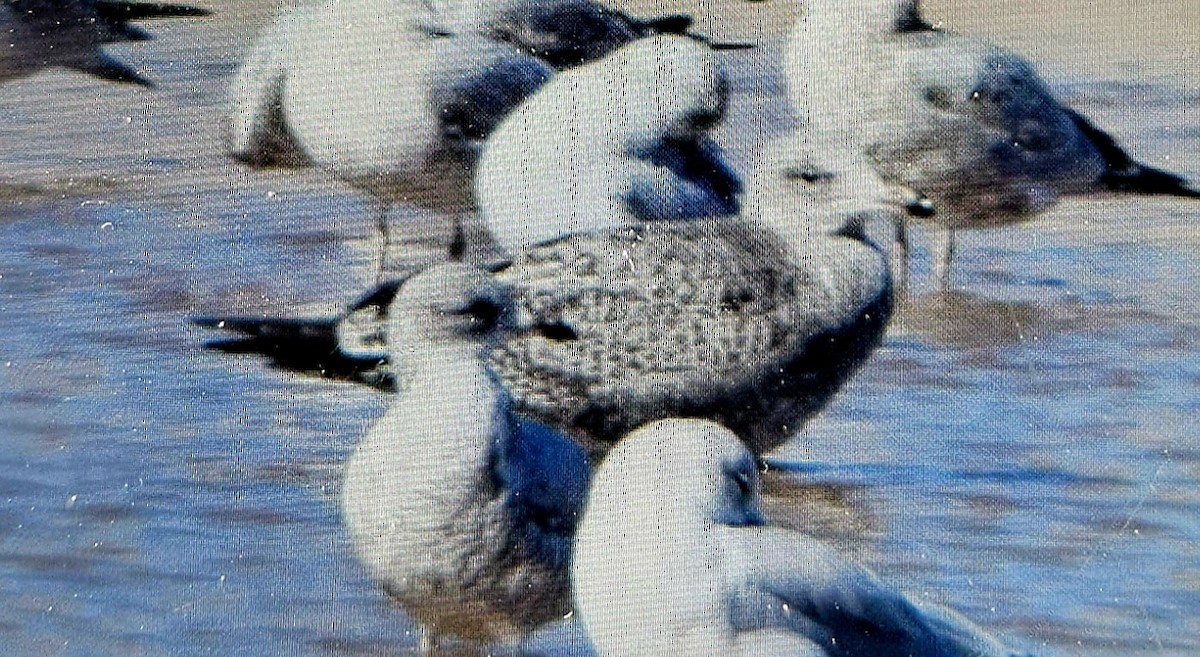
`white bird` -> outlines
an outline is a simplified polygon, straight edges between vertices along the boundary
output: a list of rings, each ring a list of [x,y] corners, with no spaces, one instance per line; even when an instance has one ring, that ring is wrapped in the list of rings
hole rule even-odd
[[[314,165],[367,192],[378,205],[377,224],[384,239],[380,270],[389,244],[387,214],[400,201],[455,217],[471,209],[470,180],[481,142],[507,112],[552,76],[552,69],[542,61],[505,44],[483,38],[432,34],[415,27],[422,13],[409,2],[380,3],[363,0],[340,0],[324,6],[289,11],[264,33],[232,84],[228,149],[235,158],[256,165]]]
[[[948,286],[956,230],[994,226],[1028,220],[1066,196],[1109,192],[1170,195],[1200,199],[1200,192],[1180,176],[1136,162],[1111,137],[1080,114],[1059,102],[1028,60],[1002,47],[937,29],[922,18],[918,0],[814,0],[802,4],[801,14],[790,37],[786,59],[791,97],[810,141],[823,140],[870,158],[881,177],[913,191],[914,216],[925,215],[947,230],[936,263],[940,285]]]
[[[480,212],[498,245],[510,252],[572,234],[637,225],[644,221],[731,215],[737,213],[741,182],[707,133],[723,116],[727,102],[727,83],[713,48],[698,40],[674,35],[658,35],[634,41],[600,60],[559,74],[503,121],[486,144],[476,173],[475,193]]]
[[[193,17],[209,15],[208,10],[192,6],[154,2],[131,2],[123,0],[2,0],[0,4],[0,34],[4,35],[0,56],[0,82],[29,76],[47,68],[61,67],[86,73],[105,80],[153,87],[153,83],[128,65],[114,58],[103,50],[103,45],[127,41],[145,41],[153,37],[129,22],[138,20],[177,17]]]
[[[797,532],[764,524],[759,508],[759,482],[755,458],[729,429],[701,420],[670,419],[647,425],[624,438],[597,468],[573,551],[572,578],[576,611],[599,654],[626,657],[742,657],[977,657],[1011,655],[996,639],[954,612],[913,600],[821,542]]]
[[[631,40],[663,31],[685,32],[691,23],[690,17],[674,15],[638,20],[589,0],[492,0],[480,3],[457,0],[409,0],[381,3],[365,0],[335,0],[327,5],[289,10],[264,32],[232,82],[228,126],[228,150],[232,157],[255,166],[318,166],[369,194],[376,205],[376,221],[383,238],[380,273],[389,244],[388,213],[401,202],[453,217],[455,230],[450,255],[459,255],[464,248],[461,215],[474,209],[471,187],[475,163],[484,140],[511,109],[551,77],[554,68],[566,68],[600,56]]]
[[[427,270],[405,281],[392,305],[387,334],[392,360],[396,364],[399,394],[384,416],[369,430],[345,465],[341,510],[355,551],[370,575],[424,628],[420,651],[427,656],[445,635],[485,643],[517,641],[541,624],[563,618],[570,611],[568,561],[572,537],[591,471],[585,453],[560,434],[512,414],[509,399],[483,361],[502,332],[520,330],[523,321],[507,288],[479,270],[448,263]]]

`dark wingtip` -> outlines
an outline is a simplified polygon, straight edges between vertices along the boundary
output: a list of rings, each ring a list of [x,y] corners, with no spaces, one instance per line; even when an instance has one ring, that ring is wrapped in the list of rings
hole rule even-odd
[[[150,89],[156,88],[155,83],[128,66],[116,60],[106,56],[102,56],[92,61],[76,66],[75,69],[106,81],[135,85]]]
[[[920,0],[905,0],[900,7],[900,12],[897,18],[894,29],[898,33],[908,33],[935,32],[939,31],[937,27],[926,20],[921,13]]]
[[[372,359],[349,357],[336,349],[313,343],[255,337],[240,337],[208,341],[203,345],[205,349],[227,354],[264,357],[273,369],[330,380],[351,382],[389,391],[396,389],[394,379],[384,359]]]
[[[188,320],[191,325],[202,328],[226,330],[244,334],[253,334],[252,327],[260,325],[266,320],[261,318],[257,319],[248,317],[230,316],[192,316]]]
[[[1147,195],[1159,195],[1200,199],[1200,189],[1190,185],[1184,177],[1167,171],[1135,163],[1133,167],[1125,170],[1109,170],[1101,179],[1101,184],[1107,189],[1114,192]]]
[[[1152,195],[1165,195],[1188,198],[1200,198],[1200,190],[1190,184],[1183,176],[1137,162],[1121,147],[1113,136],[1098,127],[1083,115],[1069,108],[1063,108],[1076,126],[1099,152],[1105,162],[1106,170],[1099,181],[1101,186],[1112,192]]]
[[[395,383],[385,358],[351,355],[344,352],[338,344],[338,319],[330,318],[318,319],[262,318],[239,316],[194,316],[188,319],[193,326],[229,331],[236,336],[210,340],[203,343],[205,349],[228,354],[262,356],[275,369],[326,379],[352,382],[383,390],[395,390]]]
[[[711,41],[707,39],[703,39],[714,51],[734,51],[754,49],[758,46],[748,42],[725,42]]]
[[[386,309],[394,300],[400,288],[407,279],[406,277],[385,281],[369,291],[350,307],[350,312],[373,308]]]
[[[133,25],[125,23],[116,24],[115,28],[124,40],[134,42],[143,42],[153,40],[153,36],[149,33],[142,29]]]
[[[264,318],[237,316],[195,316],[190,318],[188,322],[197,327],[228,331],[253,338],[287,339],[336,341],[336,326],[337,320],[328,318],[319,319]]]
[[[671,14],[651,18],[638,21],[638,25],[644,35],[657,34],[670,34],[685,35],[694,23],[693,16],[686,14]]]
[[[187,5],[151,2],[133,2],[121,0],[98,0],[95,5],[98,12],[104,17],[113,21],[122,22],[149,19],[183,17],[202,17],[212,15],[212,11],[205,8]]]

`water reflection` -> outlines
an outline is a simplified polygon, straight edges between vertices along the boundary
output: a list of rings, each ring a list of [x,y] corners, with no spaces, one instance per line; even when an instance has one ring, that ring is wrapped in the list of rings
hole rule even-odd
[[[915,334],[927,340],[962,348],[999,347],[1028,340],[1035,340],[1045,336],[1048,329],[1049,313],[1032,302],[991,299],[964,291],[947,290],[918,296],[906,296],[901,299],[891,330],[893,335]]]

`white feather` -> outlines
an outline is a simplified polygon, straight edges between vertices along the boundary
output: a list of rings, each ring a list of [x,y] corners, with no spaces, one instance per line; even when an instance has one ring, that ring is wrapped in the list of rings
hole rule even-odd
[[[597,231],[636,224],[645,219],[684,218],[730,213],[734,201],[702,181],[679,175],[680,160],[700,157],[723,183],[740,189],[740,183],[705,135],[707,125],[698,125],[696,119],[717,120],[724,110],[728,90],[715,53],[704,44],[684,37],[656,36],[635,41],[599,61],[562,73],[531,97],[503,122],[486,146],[476,176],[475,194],[479,208],[497,242],[509,251],[574,233]]]
[[[993,638],[954,612],[918,604],[824,544],[798,532],[762,525],[758,504],[758,481],[755,461],[736,436],[719,425],[699,420],[667,420],[649,424],[626,437],[597,469],[584,516],[576,539],[572,572],[576,608],[599,654],[627,657],[662,657],[679,654],[716,657],[820,655],[824,657],[960,657],[1010,654]]]

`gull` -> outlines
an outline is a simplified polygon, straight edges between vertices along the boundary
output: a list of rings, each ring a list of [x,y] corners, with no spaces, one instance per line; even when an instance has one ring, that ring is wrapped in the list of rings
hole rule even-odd
[[[1108,134],[1083,115],[1058,101],[1031,62],[1009,49],[933,27],[921,15],[918,0],[815,0],[805,3],[789,40],[785,61],[790,81],[790,96],[811,141],[825,140],[869,157],[878,173],[887,181],[910,189],[914,217],[923,215],[946,230],[935,262],[936,276],[942,289],[949,286],[955,230],[990,227],[1025,221],[1053,206],[1063,196],[1109,193],[1163,195],[1200,198],[1200,191],[1180,176],[1136,161]]]
[[[232,83],[228,125],[229,155],[253,166],[318,166],[371,196],[385,255],[389,242],[386,217],[398,202],[456,218],[451,255],[459,255],[463,247],[460,216],[475,209],[470,184],[483,142],[505,116],[558,70],[598,58],[628,41],[664,31],[685,32],[692,23],[688,16],[672,15],[640,20],[586,0],[464,2],[452,0],[400,1],[382,4],[368,0],[341,0],[323,6],[287,10],[261,36]]]
[[[419,652],[428,656],[444,636],[486,643],[518,641],[539,625],[564,618],[570,611],[568,564],[572,536],[591,472],[587,457],[578,447],[549,428],[513,414],[511,402],[486,364],[485,355],[503,332],[521,330],[523,321],[507,287],[478,270],[454,262],[425,270],[402,283],[389,315],[386,340],[397,370],[399,393],[389,408],[363,438],[345,465],[341,510],[355,552],[371,577],[423,628]]]
[[[0,52],[0,82],[32,75],[46,68],[61,67],[86,73],[104,80],[153,87],[153,83],[126,64],[117,60],[102,50],[105,44],[129,41],[145,41],[153,37],[129,22],[160,18],[205,16],[211,14],[208,10],[186,5],[151,2],[128,2],[124,0],[2,0],[0,4],[0,31],[6,39]]]
[[[567,235],[636,225],[645,221],[736,215],[741,182],[707,132],[722,119],[728,100],[728,86],[713,47],[685,36],[658,35],[636,40],[600,60],[560,74],[535,93],[501,123],[484,148],[475,179],[475,195],[479,210],[497,244],[509,253]]]
[[[455,217],[456,239],[450,250],[462,250],[459,216],[471,208],[470,177],[482,141],[506,113],[554,73],[547,63],[500,42],[468,36],[430,34],[415,27],[421,12],[410,3],[380,3],[363,0],[342,0],[324,6],[287,11],[262,36],[232,82],[228,137],[231,156],[253,165],[317,166],[370,195],[377,207],[377,225],[383,240],[379,269],[381,275],[389,241],[387,215],[399,201]]]
[[[644,426],[624,438],[597,468],[574,545],[571,573],[575,608],[598,654],[628,657],[665,657],[669,655],[728,657],[909,657],[915,655],[946,657],[999,657],[1014,654],[970,621],[950,610],[914,600],[823,543],[801,533],[765,524],[759,506],[759,478],[756,460],[732,431],[708,421],[670,418]]]
[[[534,330],[504,336],[488,358],[517,410],[571,437],[593,454],[602,454],[630,430],[652,420],[682,415],[709,418],[736,429],[755,453],[765,453],[794,437],[809,418],[825,406],[878,346],[893,309],[887,258],[863,231],[879,211],[868,197],[858,209],[846,202],[845,212],[819,212],[821,204],[842,195],[851,178],[828,175],[814,164],[812,176],[795,167],[792,177],[762,175],[763,184],[781,185],[781,191],[750,198],[765,207],[763,221],[748,217],[653,222],[631,228],[571,235],[549,244],[524,248],[496,276],[514,285],[514,295],[536,320]],[[210,347],[236,353],[262,353],[280,367],[394,388],[394,366],[382,337],[395,287],[383,284],[338,316],[321,318],[196,317],[193,323],[234,332],[235,337],[209,342]]]

